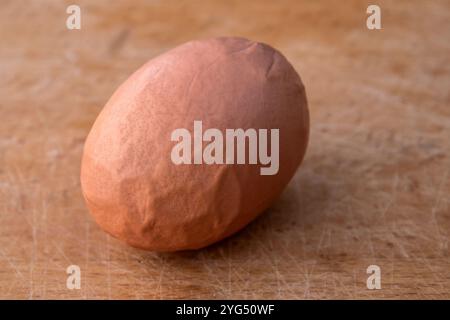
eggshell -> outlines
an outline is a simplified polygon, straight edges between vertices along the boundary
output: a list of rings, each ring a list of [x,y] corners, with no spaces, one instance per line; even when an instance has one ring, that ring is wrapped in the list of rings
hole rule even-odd
[[[282,54],[268,45],[241,38],[228,38],[224,37],[185,43],[151,60],[129,77],[115,92],[97,118],[86,140],[82,162],[81,177],[82,190],[89,209],[96,221],[105,231],[135,247],[156,251],[172,251],[202,248],[237,232],[270,206],[289,182],[303,158],[307,145],[309,130],[309,118],[305,89],[299,76]],[[187,128],[193,135],[193,122],[201,119],[204,129],[217,128],[223,132],[229,128],[279,129],[279,172],[274,175],[260,175],[260,164],[174,164],[171,159],[171,151],[176,142],[170,140],[172,131],[179,128]]]

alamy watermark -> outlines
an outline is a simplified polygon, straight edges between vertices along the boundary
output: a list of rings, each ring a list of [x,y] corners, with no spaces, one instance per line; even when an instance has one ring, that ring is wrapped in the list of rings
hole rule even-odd
[[[81,28],[81,8],[77,5],[71,5],[66,8],[66,13],[70,15],[66,18],[66,25],[67,29],[72,30],[80,30]]]
[[[379,6],[377,5],[369,5],[367,8],[366,13],[371,15],[367,17],[366,24],[366,25],[369,30],[373,30],[375,29],[380,30],[381,28],[381,10]]]
[[[193,137],[188,129],[184,128],[175,129],[171,134],[171,141],[179,142],[172,148],[171,155],[172,162],[177,165],[186,164],[205,164],[209,165],[214,164],[259,164],[265,166],[260,168],[260,175],[274,175],[278,173],[279,167],[279,129],[270,129],[270,145],[269,142],[269,129],[226,129],[223,134],[221,130],[214,128],[209,128],[203,132],[203,126],[202,121],[194,121]],[[203,142],[208,143],[203,150]],[[192,143],[193,145],[193,158],[192,155]]]
[[[66,282],[66,288],[72,290],[76,289],[80,289],[81,287],[81,270],[79,266],[77,265],[71,265],[67,267],[66,272],[68,275]]]
[[[381,268],[377,265],[369,265],[366,270],[367,274],[371,274],[370,275],[367,279],[366,285],[369,290],[373,290],[377,289],[377,290],[381,289]]]

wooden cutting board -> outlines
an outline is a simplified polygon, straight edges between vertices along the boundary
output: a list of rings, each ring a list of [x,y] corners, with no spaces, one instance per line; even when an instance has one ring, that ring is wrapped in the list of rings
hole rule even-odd
[[[3,1],[0,10],[0,120],[0,298],[101,298],[150,299],[171,298],[294,298],[450,298],[450,174],[450,5],[448,1],[377,1],[382,13],[382,30],[367,30],[366,23],[368,1],[149,1],[133,4],[126,1],[75,1],[81,6],[81,30],[67,30],[66,23],[68,1],[10,1]],[[93,222],[83,202],[79,180],[80,162],[84,140],[99,111],[120,83],[147,60],[185,41],[220,35],[242,36],[271,44],[285,54],[300,74],[306,86],[311,115],[311,138],[305,161],[279,200],[255,222],[238,234],[204,250],[171,254],[159,254],[133,249],[108,236]],[[378,265],[381,272],[381,290],[369,290],[366,285],[368,265]],[[66,268],[71,265],[79,265],[81,276],[80,289],[68,290]]]

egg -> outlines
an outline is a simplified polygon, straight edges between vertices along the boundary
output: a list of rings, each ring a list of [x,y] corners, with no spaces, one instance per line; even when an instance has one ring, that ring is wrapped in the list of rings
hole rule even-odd
[[[222,37],[187,42],[149,61],[134,73],[116,90],[97,118],[85,142],[81,168],[81,186],[88,209],[99,226],[110,234],[134,247],[155,251],[176,251],[202,248],[236,233],[268,208],[276,200],[292,178],[305,154],[309,132],[309,117],[305,88],[297,72],[281,53],[268,45],[242,38]]]

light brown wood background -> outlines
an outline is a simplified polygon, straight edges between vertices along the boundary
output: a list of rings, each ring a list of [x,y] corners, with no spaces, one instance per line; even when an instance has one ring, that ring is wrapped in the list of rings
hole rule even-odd
[[[131,298],[276,298],[450,298],[450,259],[449,250],[450,216],[450,1],[376,1],[382,8],[382,31],[369,31],[365,26],[367,1],[141,1],[9,1],[0,4],[0,298],[44,299],[49,298]],[[220,35],[242,36],[271,44],[285,54],[301,75],[306,85],[311,115],[311,138],[305,161],[280,199],[254,223],[233,237],[200,251],[171,254],[158,254],[130,248],[102,232],[89,216],[81,195],[79,179],[80,161],[84,140],[97,114],[118,85],[147,60],[185,41]],[[66,6],[72,3],[80,4],[82,11],[82,30],[70,31],[65,28]],[[366,289],[366,268],[372,264],[380,265],[382,274],[382,289],[373,291]],[[66,268],[73,263],[81,267],[81,290],[66,289]]]

